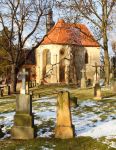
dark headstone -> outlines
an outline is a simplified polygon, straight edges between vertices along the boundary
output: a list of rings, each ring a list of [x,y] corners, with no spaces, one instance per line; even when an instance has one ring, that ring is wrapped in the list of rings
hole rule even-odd
[[[0,97],[3,97],[3,90],[4,89],[0,88]]]
[[[4,86],[4,90],[3,91],[4,95],[10,95],[10,86],[8,85],[6,86]]]

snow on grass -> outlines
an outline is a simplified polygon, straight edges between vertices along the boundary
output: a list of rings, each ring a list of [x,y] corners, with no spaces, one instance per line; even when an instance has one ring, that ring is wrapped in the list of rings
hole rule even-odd
[[[109,141],[112,136],[112,138],[113,140],[116,136],[116,121],[115,108],[115,104],[113,103],[97,102],[99,101],[86,100],[88,101],[79,101],[79,107],[75,108],[72,108],[71,114],[72,112],[72,118],[73,124],[75,127],[76,137],[81,136],[90,136],[93,138],[99,138],[104,137]],[[50,98],[50,99],[46,97],[47,98],[42,98],[35,101],[34,100],[33,104],[34,122],[37,127],[37,136],[40,137],[51,137],[54,135],[54,131],[56,123],[56,99],[54,98]],[[6,138],[10,136],[9,132],[8,132],[11,128],[13,124],[13,117],[15,113],[16,112],[8,112],[0,114],[0,124],[3,125],[2,130],[5,134],[6,135],[2,138]],[[114,147],[116,146],[114,141],[110,141],[109,144],[110,146]]]
[[[99,125],[99,124],[95,127],[92,128],[87,131],[85,131],[85,132],[78,135],[79,136],[90,136],[94,138],[99,138],[105,136],[113,136],[114,135],[115,137],[116,133],[116,120],[110,120],[112,121],[104,122],[103,123]]]
[[[86,107],[84,106],[93,107],[97,105],[99,105],[94,101],[87,100],[87,101],[82,102],[80,105],[80,107]]]

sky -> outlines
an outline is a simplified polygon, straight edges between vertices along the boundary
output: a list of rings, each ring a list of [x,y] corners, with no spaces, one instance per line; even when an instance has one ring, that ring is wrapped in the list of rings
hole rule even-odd
[[[113,54],[114,54],[112,50],[111,44],[111,40],[112,41],[116,39],[116,30],[115,26],[116,28],[116,23],[114,22],[114,29],[109,32],[108,35],[108,39],[109,53],[111,57]],[[53,19],[55,22],[55,24],[58,20],[59,19],[62,17],[63,17],[61,13],[62,12],[55,9],[57,8],[53,8]],[[26,42],[26,46],[29,47],[32,45],[33,40],[31,39]],[[27,34],[28,28],[26,32],[26,29],[24,32],[24,36]],[[84,22],[89,29],[91,30],[87,23],[85,22]],[[116,19],[116,14],[114,14],[113,18],[114,16],[114,21]],[[45,33],[45,28],[44,30],[43,28],[42,31],[44,31],[43,33]],[[40,36],[43,34],[39,32]],[[1,30],[1,26],[0,24],[0,28]]]

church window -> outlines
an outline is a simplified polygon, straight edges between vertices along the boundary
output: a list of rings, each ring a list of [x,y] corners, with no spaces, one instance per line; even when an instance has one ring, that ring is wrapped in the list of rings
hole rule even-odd
[[[49,49],[46,53],[46,65],[51,64],[51,53]]]
[[[60,51],[60,55],[64,55],[64,49],[61,49]]]
[[[88,53],[86,51],[85,56],[85,64],[88,64]]]

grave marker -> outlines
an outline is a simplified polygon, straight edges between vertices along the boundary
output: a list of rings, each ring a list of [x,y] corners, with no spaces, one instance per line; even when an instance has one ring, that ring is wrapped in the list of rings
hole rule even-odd
[[[96,61],[94,66],[91,67],[95,67],[95,74],[94,79],[93,86],[97,83],[98,83],[99,78],[98,71],[98,67],[102,67],[99,65],[97,65]]]
[[[64,139],[73,138],[74,136],[74,126],[72,125],[72,121],[70,107],[70,99],[69,92],[65,91],[62,91],[58,93],[57,106],[57,121],[55,131],[55,138],[59,138]]]
[[[3,97],[3,90],[0,86],[0,97]]]
[[[96,83],[94,87],[94,99],[99,100],[103,99],[102,98],[101,92],[101,88],[99,84],[100,83]]]
[[[85,70],[83,69],[81,70],[82,74],[81,83],[81,88],[86,88],[86,83]]]
[[[32,111],[32,96],[27,94],[26,93],[26,82],[25,77],[27,73],[26,73],[24,69],[23,71],[22,86],[21,94],[17,95],[16,100],[16,113],[14,117],[14,125],[11,130],[12,139],[33,139],[35,135],[34,132],[34,119]]]
[[[28,75],[28,71],[27,73],[24,67],[22,70],[22,72],[20,72],[20,74],[22,77],[22,85],[21,89],[20,94],[26,94],[26,75]]]
[[[3,94],[6,95],[10,95],[10,87],[11,86],[7,85],[5,87],[4,85]]]

